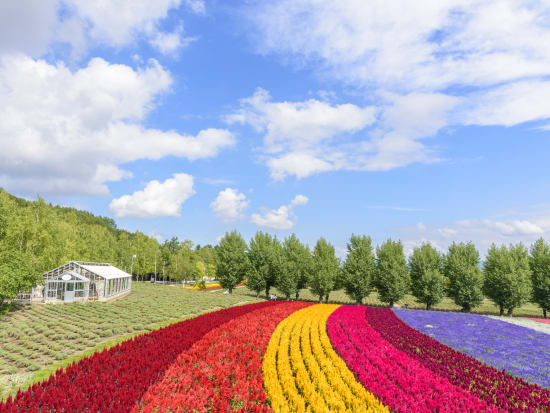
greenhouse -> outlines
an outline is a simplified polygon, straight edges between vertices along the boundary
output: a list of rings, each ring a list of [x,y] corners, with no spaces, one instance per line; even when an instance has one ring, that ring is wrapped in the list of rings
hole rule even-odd
[[[131,275],[107,263],[72,261],[64,265],[43,274],[44,285],[34,289],[29,298],[34,302],[67,302],[93,300],[110,300],[128,294],[131,289]]]

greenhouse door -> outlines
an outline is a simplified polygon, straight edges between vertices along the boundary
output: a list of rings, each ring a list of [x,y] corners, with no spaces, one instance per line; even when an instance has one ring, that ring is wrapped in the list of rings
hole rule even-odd
[[[75,293],[74,290],[74,283],[70,282],[65,282],[66,288],[64,300],[66,302],[73,302],[74,300]]]

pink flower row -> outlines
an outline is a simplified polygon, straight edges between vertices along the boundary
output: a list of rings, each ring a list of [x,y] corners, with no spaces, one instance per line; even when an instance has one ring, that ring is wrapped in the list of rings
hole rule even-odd
[[[371,392],[393,411],[422,413],[435,412],[500,412],[500,410],[482,401],[461,388],[453,385],[445,378],[440,377],[417,361],[392,346],[377,333],[365,320],[365,306],[342,306],[331,315],[327,324],[327,330],[333,346],[366,389]]]

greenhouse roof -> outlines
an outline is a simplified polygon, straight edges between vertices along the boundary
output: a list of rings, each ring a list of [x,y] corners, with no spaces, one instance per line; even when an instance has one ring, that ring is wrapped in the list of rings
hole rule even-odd
[[[78,265],[87,270],[94,273],[103,278],[107,279],[126,278],[130,278],[131,275],[109,264],[93,263],[85,263],[77,262]]]
[[[89,279],[73,271],[66,271],[62,273],[51,279],[49,280],[62,280],[66,281],[73,280],[77,280],[85,282],[89,282]]]

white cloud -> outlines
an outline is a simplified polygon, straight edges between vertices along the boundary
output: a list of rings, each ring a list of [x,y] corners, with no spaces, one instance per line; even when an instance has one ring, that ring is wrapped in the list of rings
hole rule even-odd
[[[465,111],[464,115],[468,124],[487,125],[499,125],[512,126],[526,122],[546,119],[550,118],[550,106],[540,103],[550,101],[550,81],[536,80],[527,80],[497,87],[472,96],[471,102]]]
[[[445,238],[450,238],[456,235],[457,234],[457,230],[452,228],[448,228],[444,227],[446,228],[440,228],[436,230]]]
[[[486,219],[480,223],[486,227],[506,236],[517,235],[540,235],[545,231],[539,226],[529,221],[525,220],[514,220],[506,222],[498,221],[494,221]]]
[[[233,145],[236,140],[228,130],[208,129],[201,131],[195,136],[183,135],[178,132],[144,128],[141,123],[145,117],[156,105],[158,97],[170,90],[172,79],[169,73],[154,60],[136,70],[124,65],[111,64],[99,58],[92,59],[87,66],[73,72],[62,63],[52,64],[20,55],[0,56],[0,145],[0,186],[17,193],[35,195],[38,191],[44,195],[49,193],[72,194],[105,195],[109,193],[105,183],[129,177],[130,173],[120,168],[122,164],[141,159],[158,159],[170,155],[192,160],[215,156],[225,147]]]
[[[276,153],[289,147],[295,150],[307,149],[340,133],[352,133],[360,130],[373,123],[375,119],[375,112],[373,107],[360,107],[350,104],[333,105],[313,99],[302,102],[272,102],[271,97],[266,90],[258,88],[252,97],[241,100],[241,110],[227,118],[230,123],[236,122],[249,123],[260,131],[265,132],[264,142],[267,152]]]
[[[64,43],[70,45],[73,56],[83,56],[90,46],[101,44],[117,48],[135,45],[142,38],[149,40],[162,54],[174,53],[177,48],[184,47],[196,38],[190,37],[182,38],[181,24],[175,31],[165,32],[160,29],[161,22],[166,18],[171,10],[176,10],[181,6],[182,0],[114,0],[110,1],[66,0],[41,1],[33,0],[23,1],[5,0],[0,3],[0,52],[20,52],[36,57],[42,56],[49,47],[57,43]],[[184,5],[197,14],[205,14],[204,2],[200,0],[186,0]]]
[[[195,13],[198,14],[205,14],[206,10],[204,0],[185,0],[186,5]]]
[[[262,208],[262,214],[252,214],[251,221],[258,226],[281,230],[288,230],[295,226],[297,220],[292,220],[293,212],[294,207],[298,205],[305,205],[309,200],[305,195],[297,195],[290,203],[289,205],[284,205],[277,209]]]
[[[547,75],[550,71],[550,46],[549,3],[542,1],[518,0],[467,0],[458,2],[449,0],[422,2],[411,8],[406,0],[399,0],[391,3],[381,0],[366,2],[359,0],[328,2],[316,0],[280,0],[264,3],[254,3],[249,15],[257,30],[259,51],[295,56],[301,63],[305,59],[335,77],[349,83],[368,86],[374,85],[390,90],[406,92],[415,91],[440,90],[456,84],[489,85],[521,79],[530,76]]]
[[[419,230],[423,231],[427,228],[426,227],[423,223],[419,221],[416,225],[416,226]]]
[[[210,207],[218,217],[227,222],[234,221],[244,217],[244,211],[250,202],[246,198],[246,197],[243,193],[239,193],[237,189],[227,188],[224,191],[220,191],[216,199],[211,203]]]
[[[195,193],[193,186],[193,177],[187,174],[179,173],[161,183],[156,180],[150,181],[143,190],[134,192],[132,195],[125,195],[119,198],[111,200],[110,209],[117,217],[137,217],[141,218],[162,217],[176,217],[181,215],[181,206],[187,199]]]
[[[154,47],[160,52],[165,55],[170,55],[175,56],[178,50],[186,47],[193,42],[198,39],[195,37],[183,37],[183,25],[180,25],[175,31],[170,33],[158,32],[150,39],[150,44]]]
[[[46,52],[48,44],[52,41],[57,20],[57,1],[29,0],[25,1],[17,0],[2,0],[0,3],[0,54],[19,52],[34,55],[40,55]]]
[[[459,2],[449,0],[421,2],[410,8],[408,1],[400,0],[389,3],[381,0],[366,2],[359,0],[328,2],[317,0],[277,0],[270,2],[252,2],[247,13],[255,28],[254,37],[260,54],[274,53],[282,56],[285,61],[296,61],[301,68],[307,65],[320,73],[321,77],[336,79],[378,104],[378,116],[373,131],[359,143],[345,149],[322,140],[308,148],[294,148],[267,160],[274,179],[280,179],[287,175],[302,177],[318,172],[343,169],[360,170],[387,170],[417,162],[439,162],[438,154],[419,139],[436,135],[443,127],[466,125],[498,125],[509,126],[550,119],[550,109],[544,104],[550,97],[550,2],[522,0],[467,0]],[[268,114],[255,111],[248,122],[264,128]],[[255,106],[266,101],[252,97],[247,104]],[[265,132],[266,146],[270,143],[271,129]],[[281,116],[292,119],[287,113],[281,111]]]
[[[393,237],[402,239],[408,253],[412,252],[412,248],[428,240],[444,253],[452,242],[473,242],[483,257],[491,244],[504,245],[521,242],[528,246],[540,237],[550,239],[550,215],[540,215],[541,212],[547,212],[548,208],[542,211],[534,206],[526,206],[522,209],[525,216],[521,216],[517,213],[513,213],[510,219],[467,219],[451,222],[443,227],[436,227],[428,225],[413,225],[398,228],[396,233],[392,234]]]
[[[458,98],[438,93],[413,93],[405,95],[384,92],[378,110],[371,106],[362,107],[351,104],[332,104],[312,99],[301,102],[273,102],[268,92],[260,88],[251,97],[241,100],[241,108],[226,119],[230,123],[245,123],[250,125],[258,132],[263,134],[263,159],[269,168],[272,179],[280,180],[290,175],[302,178],[321,172],[343,170],[384,171],[418,162],[438,162],[439,158],[419,140],[434,135],[449,122],[450,112],[461,102]]]

